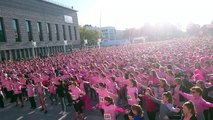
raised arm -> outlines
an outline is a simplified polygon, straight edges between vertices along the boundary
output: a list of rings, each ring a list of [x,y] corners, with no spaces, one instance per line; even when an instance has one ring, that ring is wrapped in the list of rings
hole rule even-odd
[[[181,110],[179,108],[175,108],[172,104],[167,104],[168,109],[172,112],[175,112],[177,113]]]
[[[180,94],[184,97],[189,100],[192,100],[193,96],[184,92],[180,91],[179,94]]]
[[[108,92],[110,96],[115,98],[119,96],[117,95],[116,95],[108,91]]]
[[[115,106],[115,110],[119,112],[126,113],[129,111],[127,110],[126,110],[117,106]]]
[[[162,101],[150,95],[148,95],[149,98],[156,103],[160,104],[161,102]]]
[[[97,84],[94,84],[90,87],[97,91],[98,88],[95,86]]]
[[[138,85],[144,89],[148,89],[150,88],[138,82],[137,83]]]
[[[210,108],[208,107],[213,107],[213,104],[209,102],[205,101],[202,97],[201,105],[202,103],[202,106],[206,107]]]

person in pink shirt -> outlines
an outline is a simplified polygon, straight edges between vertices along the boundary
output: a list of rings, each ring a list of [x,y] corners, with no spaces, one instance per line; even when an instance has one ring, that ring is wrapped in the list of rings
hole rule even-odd
[[[165,92],[168,92],[170,89],[170,85],[168,84],[166,79],[162,78],[161,78],[159,82],[159,85],[156,92],[158,93],[155,93],[155,97],[158,97],[156,98],[161,99],[162,98],[162,94]]]
[[[198,120],[204,120],[205,118],[203,112],[206,108],[208,108],[213,107],[213,104],[204,100],[202,97],[202,89],[200,87],[194,86],[196,87],[192,87],[191,90],[191,94],[188,94],[183,92],[179,92],[181,95],[191,101],[192,101],[192,102],[194,105],[197,112],[198,118]]]
[[[27,100],[27,96],[26,83],[26,77],[25,79],[24,75],[20,74],[18,75],[21,85],[21,89],[23,100]]]
[[[165,79],[166,79],[169,85],[173,85],[174,83],[175,76],[172,70],[167,70],[167,74]]]
[[[138,100],[138,95],[137,82],[135,80],[131,79],[130,78],[129,83],[127,87],[127,100],[129,105],[138,104],[139,103]]]
[[[159,83],[159,79],[157,73],[153,70],[152,69],[149,73],[149,75],[148,80],[153,82],[153,84],[158,84]]]
[[[14,96],[14,101],[16,101],[16,105],[17,107],[20,100],[21,103],[21,107],[24,107],[23,102],[22,94],[21,87],[22,87],[20,82],[18,82],[18,78],[17,80],[16,78],[13,84]],[[19,102],[18,100],[19,98]],[[17,100],[17,98],[18,98],[18,99]]]
[[[110,83],[109,86],[108,90],[112,93],[117,93],[117,89],[116,89],[118,85],[115,81],[115,77],[111,77],[109,78],[110,80],[111,85]]]
[[[194,75],[192,76],[195,83],[197,80],[204,80],[203,74],[202,73],[199,69],[195,69],[194,71]]]
[[[190,101],[186,102],[183,104],[183,115],[181,119],[182,120],[197,120],[195,107],[194,106],[192,102]]]
[[[196,72],[196,74],[200,74],[202,76],[206,76],[204,74],[205,72],[203,68],[202,68],[200,63],[196,62],[194,65],[194,72]]]
[[[96,87],[95,84],[91,87],[94,89],[95,89],[99,96],[99,101],[98,105],[104,105],[104,98],[108,96],[113,97],[111,98],[115,98],[118,96],[114,94],[109,92],[106,88],[106,84],[104,83],[99,83]],[[103,114],[103,110],[101,109],[102,114]]]
[[[114,103],[113,98],[109,97],[104,97],[104,104],[100,105],[100,104],[96,106],[99,108],[104,110],[104,120],[116,120],[116,113],[115,115],[116,111],[124,113],[127,113],[128,111],[116,106]]]
[[[11,103],[14,102],[14,92],[12,88],[12,82],[11,78],[7,78],[5,82],[3,83],[6,88],[8,95],[8,96],[11,100],[10,101]]]
[[[79,88],[86,94],[82,97],[82,101],[83,101],[85,105],[84,105],[86,109],[87,107],[87,110],[91,110],[92,109],[91,100],[89,93],[90,89],[90,83],[86,81],[82,80],[83,79],[85,78],[81,78],[80,80],[79,78],[79,85],[80,83]]]
[[[109,81],[104,73],[101,73],[100,76],[99,80],[101,80],[98,82],[102,82],[106,84],[107,88],[109,88],[111,84],[111,82]]]
[[[166,73],[163,66],[160,66],[159,69],[156,70],[157,74],[158,74],[159,78],[166,78]]]
[[[53,82],[51,82],[49,86],[48,87],[48,88],[50,95],[51,104],[53,105],[55,101],[56,106],[58,104],[58,100],[56,92],[56,88],[57,89]]]
[[[37,85],[37,90],[39,101],[40,104],[42,108],[41,107],[40,111],[44,111],[45,115],[47,112],[47,108],[45,100],[44,96],[45,98],[45,95],[44,90],[47,89],[49,88],[47,88],[44,86],[43,86],[42,82],[38,82]]]
[[[155,120],[157,107],[156,108],[157,104],[150,99],[147,95],[148,94],[152,96],[154,96],[154,95],[151,90],[152,89],[146,89],[145,91],[145,95],[139,94],[139,97],[144,100],[146,104],[145,103],[146,107],[145,106],[146,110],[149,120]]]
[[[33,85],[31,80],[30,79],[27,83],[27,92],[31,106],[32,109],[35,109],[36,108],[36,104],[34,96],[35,96],[35,86]]]
[[[75,112],[75,120],[77,120],[79,116],[79,114],[81,115],[81,119],[84,120],[84,116],[82,107],[83,107],[84,104],[81,98],[84,94],[85,96],[85,92],[84,92],[77,87],[77,83],[76,82],[72,82],[70,86],[69,87],[69,91],[71,92],[70,94],[72,98],[72,102],[74,106],[76,114]]]
[[[186,88],[183,84],[182,80],[180,78],[176,78],[174,81],[175,86],[171,86],[173,87],[173,91],[174,105],[178,107],[182,107],[183,103],[186,101],[184,97],[178,93],[180,92],[178,91],[183,91],[187,93],[189,93],[189,89]]]
[[[109,96],[115,98],[113,97],[117,97],[118,96],[110,92],[106,89],[106,84],[104,83],[99,83],[96,87],[95,84],[91,87],[94,88],[98,94],[99,96],[99,104],[104,104],[104,97],[105,97]]]

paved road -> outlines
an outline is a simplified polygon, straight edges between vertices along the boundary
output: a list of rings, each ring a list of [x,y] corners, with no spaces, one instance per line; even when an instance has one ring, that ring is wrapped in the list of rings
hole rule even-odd
[[[75,114],[74,107],[72,106],[67,108],[68,114],[66,115],[59,114],[61,111],[61,105],[53,105],[47,104],[48,109],[48,113],[46,114],[40,111],[40,108],[36,108],[35,110],[30,109],[30,104],[28,100],[27,102],[26,100],[25,105],[22,109],[20,106],[16,107],[15,104],[16,103],[8,103],[8,101],[5,101],[5,108],[0,108],[0,120],[74,120],[74,112]],[[92,110],[90,111],[86,110],[85,112],[86,118],[87,116],[86,120],[103,120],[103,119],[99,110]],[[123,120],[123,117],[121,116],[120,115],[119,120]],[[47,100],[47,103],[49,103],[49,100]],[[95,104],[95,102],[92,103]],[[38,103],[37,104],[38,106]]]

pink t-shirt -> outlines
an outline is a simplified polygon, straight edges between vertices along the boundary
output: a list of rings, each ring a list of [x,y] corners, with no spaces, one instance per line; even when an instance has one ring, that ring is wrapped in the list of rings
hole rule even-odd
[[[44,93],[43,90],[44,89],[43,86],[39,86],[37,87],[37,91],[39,94],[43,94]]]
[[[7,91],[11,91],[12,89],[12,83],[9,81],[5,82],[4,83],[4,84],[7,89]]]
[[[55,94],[56,92],[56,87],[54,85],[50,85],[48,88],[50,92],[50,94]]]
[[[104,98],[108,96],[110,96],[109,92],[105,89],[106,90],[102,90],[98,88],[97,87],[96,91],[99,95],[99,104],[102,104],[100,105],[104,104]],[[112,97],[113,96],[111,96],[111,97]]]
[[[14,94],[20,94],[21,92],[21,85],[18,83],[14,83],[13,86]]]
[[[104,109],[104,120],[116,120],[116,114],[115,116],[116,111],[123,112],[123,113],[127,111],[123,109],[119,107],[118,107],[115,105],[108,105],[108,106],[104,104],[102,105],[97,106],[102,109]]]
[[[127,97],[128,103],[129,105],[138,104],[138,103],[137,99],[135,95],[138,94],[138,89],[135,87],[131,87],[127,86]]]
[[[19,78],[20,82],[24,85],[26,85],[26,79],[24,77],[20,77],[22,78]]]
[[[159,83],[159,79],[157,78],[152,77],[148,77],[148,80],[153,82],[153,84],[158,84]]]
[[[35,93],[35,89],[33,85],[31,84],[29,85],[27,85],[27,91],[28,97],[34,97]]]
[[[161,99],[162,97],[163,92],[164,94],[164,88],[159,86],[158,89],[158,98]]]
[[[179,97],[179,93],[180,89],[179,91],[180,87],[181,86],[176,86],[174,89],[174,96],[173,94],[174,100],[174,105],[181,107],[183,104],[183,102],[181,102]]]
[[[201,97],[203,96],[201,96],[197,98],[196,98],[191,95],[186,93],[180,92],[181,95],[191,101],[193,102],[191,103],[193,103],[198,114],[203,112],[206,108],[213,107],[212,103],[206,101]]]
[[[73,93],[71,95],[73,100],[76,100],[80,98],[80,96],[81,90],[77,87],[75,87],[69,86],[69,90]]]

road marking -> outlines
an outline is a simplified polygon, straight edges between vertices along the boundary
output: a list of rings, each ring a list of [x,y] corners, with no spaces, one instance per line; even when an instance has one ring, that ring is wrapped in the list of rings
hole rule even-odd
[[[65,114],[60,118],[57,120],[62,120],[67,117],[68,113]]]
[[[36,111],[32,111],[28,113],[28,115],[32,114]]]
[[[15,120],[20,120],[24,118],[25,117],[21,116],[20,117]]]

